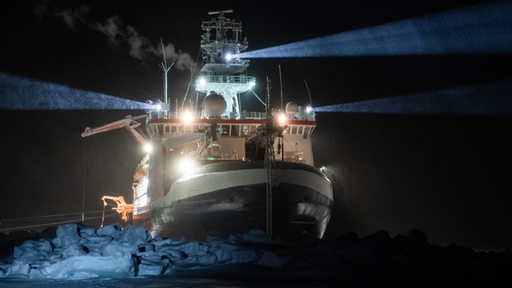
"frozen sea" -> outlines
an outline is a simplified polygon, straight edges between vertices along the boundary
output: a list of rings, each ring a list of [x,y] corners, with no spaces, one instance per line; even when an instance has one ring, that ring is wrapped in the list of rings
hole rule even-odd
[[[29,239],[12,248],[12,254],[0,259],[0,287],[377,287],[383,285],[397,287],[511,287],[512,251],[476,251],[468,247],[453,245],[445,247],[430,244],[425,234],[419,230],[411,230],[408,234],[390,237],[386,230],[363,237],[350,233],[334,239],[325,239],[299,246],[292,246],[274,242],[262,231],[255,229],[243,234],[234,234],[227,239],[210,238],[204,242],[193,241],[182,238],[169,239],[153,238],[145,229],[115,224],[97,229],[76,224],[66,224],[58,227],[51,233],[46,233],[37,239]],[[9,237],[3,237],[2,247],[6,247]]]

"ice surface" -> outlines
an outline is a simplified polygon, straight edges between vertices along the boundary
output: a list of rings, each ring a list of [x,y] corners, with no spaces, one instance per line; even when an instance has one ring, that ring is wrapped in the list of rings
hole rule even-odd
[[[272,267],[280,267],[286,260],[268,251],[247,246],[247,243],[261,242],[266,243],[273,242],[262,231],[252,230],[242,236],[234,235],[225,240],[210,237],[207,242],[189,241],[183,238],[175,239],[152,238],[150,234],[142,227],[135,228],[130,225],[122,226],[116,223],[97,229],[74,224],[67,224],[59,226],[56,231],[56,238],[49,240],[28,240],[14,248],[12,259],[6,263],[0,264],[0,278],[57,279],[79,279],[97,277],[123,277],[157,275],[162,275],[170,273],[174,267],[189,268],[225,264],[253,263],[257,265]]]
[[[55,228],[54,233],[42,233],[44,237],[24,241],[13,249],[10,256],[0,260],[0,287],[115,287],[282,287],[376,287],[390,285],[404,287],[512,287],[512,254],[510,250],[500,251],[479,251],[454,244],[446,247],[430,244],[422,231],[413,228],[408,235],[397,235],[392,238],[386,230],[362,237],[350,232],[335,239],[322,239],[300,246],[293,246],[276,243],[261,230],[251,230],[244,234],[234,234],[226,239],[208,237],[206,242],[191,241],[182,237],[170,239],[154,238],[143,228],[114,224],[98,229],[75,224],[67,224]]]

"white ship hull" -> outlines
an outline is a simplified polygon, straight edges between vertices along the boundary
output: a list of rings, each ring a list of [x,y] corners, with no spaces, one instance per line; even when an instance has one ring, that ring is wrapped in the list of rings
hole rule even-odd
[[[209,236],[225,238],[234,233],[244,233],[254,228],[269,232],[276,239],[280,239],[287,243],[300,243],[310,240],[322,238],[330,218],[333,199],[331,183],[321,172],[307,165],[292,163],[279,163],[271,169],[271,192],[267,194],[267,170],[261,161],[248,162],[242,161],[207,164],[192,174],[185,175],[173,183],[169,192],[164,198],[154,203],[150,213],[146,215],[143,225],[156,236],[169,237],[181,235],[191,239],[204,240]],[[270,222],[267,203],[272,203]]]

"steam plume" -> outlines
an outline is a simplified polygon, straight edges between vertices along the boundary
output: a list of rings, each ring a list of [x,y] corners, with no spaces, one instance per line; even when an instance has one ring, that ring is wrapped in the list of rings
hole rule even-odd
[[[129,55],[134,58],[143,61],[150,59],[152,57],[162,57],[162,50],[158,41],[155,45],[132,26],[125,24],[120,16],[114,15],[103,21],[92,21],[87,18],[91,11],[90,7],[85,5],[72,9],[60,9],[52,0],[47,0],[38,2],[34,5],[34,14],[40,18],[49,17],[54,17],[60,19],[71,31],[77,31],[82,26],[99,32],[105,36],[109,44],[113,47],[120,47],[127,46]],[[172,43],[167,43],[164,48],[167,60],[175,63],[174,67],[181,70],[188,70],[192,71],[195,64],[190,54],[176,50]]]

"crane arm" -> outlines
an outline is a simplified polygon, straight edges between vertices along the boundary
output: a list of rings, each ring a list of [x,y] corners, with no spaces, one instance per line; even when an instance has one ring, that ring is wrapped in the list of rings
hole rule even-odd
[[[141,119],[146,117],[146,115],[141,115],[133,117],[130,114],[123,119],[113,122],[94,128],[86,127],[84,132],[80,135],[83,137],[87,137],[92,135],[110,131],[123,128],[126,128],[129,132],[141,145],[145,145],[149,142],[147,138],[143,134],[136,130],[141,124],[135,120]]]

